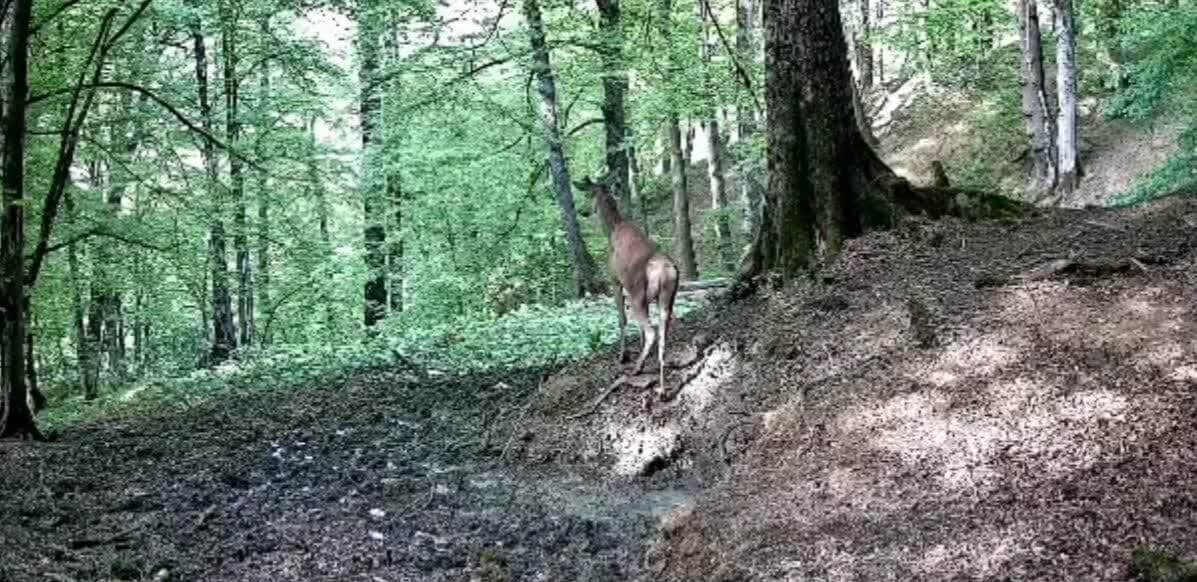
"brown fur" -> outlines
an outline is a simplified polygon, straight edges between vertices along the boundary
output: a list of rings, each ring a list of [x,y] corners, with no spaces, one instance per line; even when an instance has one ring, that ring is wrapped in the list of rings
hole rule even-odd
[[[609,268],[615,282],[615,299],[619,317],[620,349],[620,362],[625,361],[627,353],[625,335],[627,321],[623,293],[626,289],[633,317],[639,324],[644,345],[633,369],[634,374],[640,373],[654,343],[658,346],[659,380],[658,391],[664,392],[664,350],[678,286],[678,270],[673,260],[653,243],[638,226],[622,215],[615,200],[603,185],[586,180],[578,186],[591,192],[594,210],[599,216],[609,236]],[[649,307],[654,301],[658,303],[660,321],[658,330],[653,329],[649,315]]]

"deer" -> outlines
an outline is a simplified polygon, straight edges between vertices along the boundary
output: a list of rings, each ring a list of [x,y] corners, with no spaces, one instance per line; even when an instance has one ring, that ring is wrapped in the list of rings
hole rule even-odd
[[[658,394],[665,394],[665,366],[664,357],[667,334],[673,314],[673,308],[678,288],[679,272],[672,258],[660,250],[641,228],[622,214],[616,201],[603,183],[596,183],[587,176],[574,184],[579,190],[590,193],[591,211],[584,211],[583,216],[587,218],[594,212],[598,215],[608,236],[609,248],[608,266],[615,286],[614,295],[618,318],[620,344],[619,361],[621,365],[627,362],[625,292],[630,303],[632,316],[638,322],[643,343],[641,352],[632,370],[633,375],[640,374],[654,344],[657,348],[659,375]],[[659,306],[659,331],[653,329],[649,315],[649,307],[655,301]]]

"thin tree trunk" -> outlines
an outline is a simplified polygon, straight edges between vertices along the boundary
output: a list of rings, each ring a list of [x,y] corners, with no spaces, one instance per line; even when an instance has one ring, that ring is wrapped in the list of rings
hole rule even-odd
[[[874,80],[873,51],[871,43],[868,37],[871,31],[870,14],[870,0],[858,0],[858,4],[860,20],[855,42],[858,78],[861,92],[866,93],[872,88]]]
[[[245,192],[245,178],[241,158],[229,155],[229,174],[234,205],[234,227],[233,240],[238,284],[237,295],[237,318],[240,344],[245,348],[254,344],[254,296],[252,266],[248,239],[249,230]],[[228,145],[233,148],[239,147],[241,138],[240,97],[239,59],[237,41],[240,8],[234,0],[222,0],[221,9],[226,125],[226,134]]]
[[[309,152],[308,157],[308,170],[309,194],[315,197],[318,216],[318,228],[320,243],[322,269],[327,269],[332,263],[332,249],[329,225],[329,214],[326,195],[320,180],[316,143],[315,120],[308,121]],[[331,334],[336,327],[336,322],[331,292],[328,285],[321,285],[320,290],[320,303],[324,306],[325,316],[325,334]]]
[[[631,186],[629,182],[629,156],[628,152],[625,104],[628,83],[624,59],[624,41],[619,0],[596,0],[600,14],[600,27],[603,37],[603,51],[601,55],[603,67],[603,83],[604,99],[602,105],[606,138],[606,162],[610,189],[626,210],[631,211]]]
[[[3,219],[0,231],[0,265],[4,271],[0,286],[0,307],[3,311],[0,357],[0,438],[13,435],[29,435],[40,437],[28,401],[26,381],[24,344],[26,319],[24,241],[24,168],[26,121],[26,102],[29,90],[28,77],[28,55],[32,0],[13,0],[12,12],[6,19],[9,33],[8,54],[10,88],[6,95],[3,125],[3,194]]]
[[[534,69],[540,101],[540,116],[548,153],[550,174],[562,215],[564,229],[574,268],[575,290],[578,296],[600,290],[595,263],[581,237],[560,125],[555,82],[538,0],[524,0],[523,6],[525,17],[528,22]]]
[[[216,365],[228,359],[237,346],[237,336],[228,284],[227,250],[224,223],[226,208],[225,196],[219,186],[219,172],[214,143],[205,139],[202,152],[208,179],[208,192],[213,205],[210,216],[209,261],[211,282],[213,335],[209,364]],[[209,96],[208,65],[205,42],[201,23],[197,17],[192,23],[192,35],[201,121],[202,128],[211,135],[214,124]]]
[[[262,314],[271,307],[271,296],[270,215],[270,193],[271,185],[270,176],[263,172],[258,172],[257,177],[258,188],[257,203],[258,207],[257,216],[257,280],[255,285],[257,293],[257,313]],[[269,63],[263,66],[260,84],[259,108],[263,113],[271,96],[271,80]],[[257,332],[259,343],[263,346],[269,346],[272,341],[270,330],[264,329]],[[267,23],[263,22],[261,28],[264,36],[268,36],[270,32]],[[255,315],[255,320],[264,319]]]
[[[730,220],[725,211],[727,204],[727,189],[724,164],[725,149],[715,108],[713,92],[709,75],[704,73],[704,90],[706,100],[704,128],[709,152],[708,165],[709,192],[711,196],[711,210],[715,215],[715,236],[718,253],[725,269],[730,272],[735,269],[736,256],[731,236]],[[718,42],[711,30],[715,15],[708,12],[706,2],[700,0],[697,4],[699,18],[703,28],[700,44],[700,53],[705,65],[704,71],[709,71],[712,65]]]
[[[402,312],[404,307],[404,254],[403,221],[403,196],[401,162],[400,156],[402,133],[400,125],[400,107],[393,105],[384,116],[386,149],[390,152],[386,157],[387,171],[386,180],[387,198],[390,210],[390,219],[388,223],[388,240],[387,255],[389,298],[389,308],[392,313]],[[390,32],[387,36],[387,55],[391,78],[387,95],[387,103],[402,104],[402,89],[401,76],[397,69],[399,65],[399,46],[397,18],[392,23]]]
[[[1054,0],[1057,33],[1057,90],[1058,94],[1057,129],[1057,144],[1058,170],[1057,193],[1067,195],[1077,188],[1082,172],[1079,156],[1078,115],[1078,95],[1076,49],[1078,32],[1075,21],[1072,0]]]
[[[386,233],[385,174],[381,172],[385,162],[379,154],[384,146],[379,134],[379,116],[381,112],[381,92],[378,87],[379,47],[381,32],[377,15],[362,14],[358,26],[358,49],[361,57],[360,82],[362,89],[360,104],[363,175],[362,188],[365,262],[367,271],[363,288],[364,300],[364,324],[368,330],[384,319],[388,306],[386,252]]]
[[[1019,0],[1019,28],[1021,37],[1022,110],[1030,151],[1034,188],[1041,192],[1048,192],[1054,189],[1056,180],[1055,149],[1054,140],[1055,132],[1054,119],[1049,108],[1043,63],[1042,44],[1036,0]]]
[[[741,87],[739,101],[736,108],[738,138],[740,142],[739,150],[745,158],[737,160],[740,197],[743,208],[742,230],[750,241],[755,237],[762,199],[760,182],[752,172],[746,171],[751,144],[757,132],[757,125],[753,110],[755,99],[746,88]],[[745,66],[756,58],[756,0],[737,0],[737,25],[736,48],[739,57]]]
[[[689,165],[685,163],[680,125],[676,114],[671,113],[667,121],[670,140],[671,162],[671,178],[674,224],[674,248],[678,256],[680,276],[683,280],[696,280],[699,275],[695,257],[690,218],[686,169]]]
[[[95,377],[92,373],[94,350],[85,330],[84,311],[82,297],[81,278],[77,244],[70,244],[68,248],[68,269],[72,298],[72,322],[73,342],[75,346],[77,364],[83,395],[88,401],[97,397],[98,390]],[[63,194],[68,226],[74,231],[77,215],[73,197],[69,190]]]
[[[875,74],[876,72],[876,82],[879,84],[885,84],[885,50],[883,44],[877,53]],[[877,0],[877,12],[876,17],[878,27],[884,28],[884,21],[886,14],[886,0]]]
[[[689,154],[683,143],[680,118],[676,110],[672,109],[667,113],[666,128],[669,141],[669,171],[671,175],[674,227],[674,251],[679,264],[680,277],[684,280],[693,280],[699,277],[692,237],[691,221],[689,211],[687,176]],[[673,12],[671,0],[660,0],[658,7],[659,30],[667,55],[667,84],[673,82],[677,77],[677,65],[672,55],[672,26]]]

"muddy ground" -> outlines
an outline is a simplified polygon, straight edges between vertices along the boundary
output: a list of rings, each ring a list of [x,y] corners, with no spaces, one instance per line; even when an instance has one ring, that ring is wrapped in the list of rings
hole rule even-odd
[[[676,394],[661,402],[650,389],[621,385],[599,400],[621,373],[611,353],[559,370],[529,370],[425,381],[394,371],[366,372],[342,384],[261,390],[179,412],[131,415],[65,431],[54,444],[0,444],[0,580],[780,580],[1129,580],[1131,551],[1149,544],[1193,560],[1197,550],[1197,201],[1177,199],[1145,209],[1060,211],[1012,225],[914,222],[858,241],[814,283],[795,284],[709,311],[680,325],[667,383]]]

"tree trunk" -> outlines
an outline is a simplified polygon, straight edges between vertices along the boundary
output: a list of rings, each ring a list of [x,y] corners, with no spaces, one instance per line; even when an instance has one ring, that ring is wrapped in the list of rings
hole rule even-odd
[[[752,172],[745,171],[748,161],[746,157],[750,152],[750,146],[757,132],[757,125],[752,107],[755,107],[755,97],[748,93],[748,89],[741,87],[739,101],[736,108],[737,132],[743,158],[737,160],[737,166],[740,168],[738,178],[741,202],[743,206],[742,230],[749,241],[755,238],[762,199],[760,183]],[[756,57],[757,46],[756,35],[756,0],[737,0],[737,25],[736,48],[739,58],[746,68]]]
[[[1057,90],[1058,94],[1057,131],[1057,142],[1058,170],[1057,193],[1066,195],[1074,191],[1078,185],[1082,172],[1079,156],[1078,115],[1078,95],[1076,49],[1078,31],[1075,22],[1072,0],[1054,0],[1057,35]]]
[[[837,4],[816,0],[768,0],[766,18],[766,92],[768,108],[768,185],[762,225],[749,262],[749,271],[776,270],[786,279],[797,275],[813,265],[820,247],[829,259],[842,249],[845,239],[860,234],[869,222],[868,206],[877,183],[885,183],[894,176],[863,139],[852,108],[852,82]]]
[[[690,218],[686,169],[689,165],[685,163],[680,125],[676,114],[671,113],[667,122],[670,141],[671,175],[674,227],[674,249],[679,261],[680,276],[682,280],[696,280],[699,275],[695,257]]]
[[[381,148],[385,147],[379,131],[379,116],[381,112],[381,92],[378,87],[379,47],[381,32],[377,15],[362,13],[358,25],[358,48],[361,62],[359,75],[361,87],[360,110],[362,153],[362,197],[363,201],[365,262],[367,271],[364,286],[364,325],[370,330],[385,317],[388,305],[386,251],[386,233],[385,174],[381,172],[384,164]]]
[[[1056,180],[1055,149],[1054,141],[1055,131],[1054,120],[1049,107],[1043,63],[1042,44],[1036,0],[1019,0],[1019,29],[1021,38],[1022,109],[1026,131],[1030,146],[1030,155],[1034,188],[1041,192],[1048,192],[1054,189]]]
[[[387,173],[386,178],[387,198],[390,210],[390,219],[388,223],[388,242],[387,253],[389,300],[389,308],[392,313],[402,312],[404,305],[404,242],[402,230],[403,226],[403,196],[400,151],[401,144],[400,107],[396,105],[402,103],[402,89],[401,76],[398,70],[399,60],[398,18],[392,21],[390,34],[387,35],[387,56],[391,78],[389,86],[387,103],[395,103],[384,116],[386,127],[386,148],[390,154],[386,156]]]
[[[687,175],[689,154],[684,147],[679,116],[675,109],[671,109],[668,114],[666,123],[669,142],[669,162],[668,166],[671,176],[674,228],[674,252],[679,263],[680,278],[684,280],[693,280],[699,277],[692,236],[687,183]],[[672,56],[672,0],[659,0],[659,30],[667,55],[667,84],[672,83],[677,77],[677,65]]]
[[[529,28],[534,70],[540,101],[540,116],[546,144],[551,178],[561,211],[564,229],[574,268],[576,294],[580,296],[602,289],[597,279],[595,262],[581,238],[559,119],[556,88],[538,0],[524,0],[523,9]]]
[[[81,278],[77,244],[70,244],[68,248],[68,269],[72,298],[72,324],[73,341],[76,351],[76,362],[83,394],[86,400],[93,400],[98,394],[96,378],[93,373],[94,347],[86,333],[82,295]],[[69,190],[63,195],[67,222],[73,232],[76,223],[77,215],[73,197]]]
[[[625,114],[625,97],[628,87],[627,75],[624,69],[624,36],[622,26],[619,0],[596,0],[600,14],[600,27],[603,37],[603,50],[601,54],[603,70],[603,84],[604,98],[601,109],[603,114],[606,138],[606,156],[607,174],[611,191],[622,204],[626,213],[631,211],[631,186],[629,182],[629,163]]]
[[[703,28],[700,44],[700,53],[704,63],[705,122],[703,124],[706,135],[709,153],[708,164],[708,179],[711,198],[711,210],[715,215],[715,236],[718,253],[725,269],[732,272],[735,268],[736,257],[731,234],[730,220],[725,211],[727,204],[727,190],[724,165],[725,148],[715,107],[715,97],[708,72],[712,65],[718,42],[711,30],[715,15],[708,12],[706,2],[700,1],[697,5]]]
[[[317,207],[322,269],[326,269],[332,264],[332,249],[329,225],[329,215],[326,196],[320,180],[316,143],[315,120],[310,120],[308,126],[309,142],[308,169],[309,193],[314,195]],[[336,326],[336,322],[331,292],[327,285],[321,285],[320,290],[320,302],[325,308],[325,334],[331,334]]]
[[[29,90],[28,77],[28,55],[32,0],[13,0],[11,12],[6,19],[9,36],[8,45],[9,89],[6,100],[3,122],[3,194],[3,217],[0,232],[0,265],[4,271],[0,286],[0,305],[3,324],[0,351],[0,438],[16,435],[29,435],[40,438],[28,400],[24,349],[26,319],[24,245],[24,166],[26,122],[26,104]]]
[[[859,86],[862,93],[867,93],[872,88],[874,79],[873,62],[873,51],[869,35],[871,31],[870,16],[870,0],[858,0],[859,16],[860,16],[859,27],[855,40],[856,57]]]
[[[264,313],[271,308],[271,271],[270,240],[271,236],[270,221],[270,197],[271,183],[269,175],[259,171],[257,178],[257,206],[257,279],[255,287],[257,293],[255,321],[265,320]],[[261,107],[267,102],[271,95],[269,66],[264,66],[261,80],[259,106]],[[270,330],[262,329],[257,331],[258,341],[262,346],[269,346],[272,342]],[[269,33],[264,24],[264,33]]]
[[[878,84],[885,84],[885,50],[883,44],[877,54],[875,72],[875,79]],[[876,20],[879,27],[884,28],[884,21],[886,14],[886,0],[877,0],[877,9]]]
[[[228,284],[227,248],[224,221],[226,206],[225,196],[219,185],[219,169],[214,144],[209,140],[204,140],[202,153],[208,179],[209,195],[213,203],[210,217],[209,262],[211,275],[213,337],[209,363],[213,365],[226,361],[237,346],[237,336]],[[200,20],[197,16],[191,25],[201,122],[202,127],[210,136],[214,125],[209,95],[208,68],[205,41]]]
[[[252,267],[248,237],[249,230],[245,194],[245,180],[242,161],[237,156],[229,155],[229,174],[234,207],[234,233],[233,240],[238,284],[237,295],[237,318],[240,344],[245,348],[254,344],[254,293],[252,277]],[[240,100],[239,95],[240,84],[237,39],[240,7],[232,0],[221,0],[222,37],[227,145],[235,149],[240,146],[241,124],[239,113]]]

